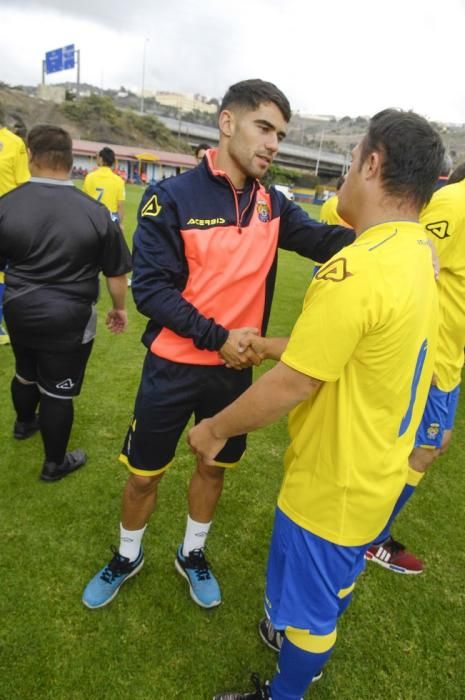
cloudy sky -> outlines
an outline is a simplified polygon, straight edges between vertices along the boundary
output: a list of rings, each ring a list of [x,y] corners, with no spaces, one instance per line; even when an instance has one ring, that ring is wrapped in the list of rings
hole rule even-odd
[[[275,82],[288,96],[294,110],[313,114],[370,115],[387,106],[416,110],[428,117],[448,122],[465,122],[465,81],[463,77],[463,38],[465,34],[465,0],[171,0],[21,0],[0,0],[0,25],[3,33],[0,48],[0,80],[12,84],[35,84],[40,81],[42,60],[46,51],[72,43],[81,50],[81,81],[108,88],[127,87],[139,92],[141,86],[144,46],[146,50],[145,86],[149,90],[168,90],[200,93],[210,97],[221,97],[228,85],[243,78],[258,77]],[[46,77],[49,83],[75,79],[75,70]]]

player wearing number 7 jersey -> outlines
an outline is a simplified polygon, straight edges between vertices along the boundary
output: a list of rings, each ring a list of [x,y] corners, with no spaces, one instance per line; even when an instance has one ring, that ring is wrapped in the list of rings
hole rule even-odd
[[[125,187],[123,179],[112,170],[116,160],[114,151],[108,147],[104,147],[98,152],[97,161],[98,168],[87,175],[84,181],[83,188],[84,192],[93,198],[103,203],[111,213],[113,221],[117,222],[122,226],[124,215]]]
[[[430,198],[444,157],[440,137],[421,116],[387,109],[372,118],[367,135],[354,150],[351,168],[339,196],[339,214],[356,230],[357,240],[322,267],[312,282],[301,313],[289,339],[249,338],[248,342],[262,357],[280,358],[280,362],[224,411],[194,427],[188,435],[192,449],[206,461],[213,460],[226,439],[270,423],[289,411],[290,444],[285,456],[284,475],[278,501],[268,563],[265,606],[274,629],[285,631],[275,678],[250,694],[219,694],[215,700],[299,700],[329,657],[335,642],[337,619],[348,605],[357,576],[363,568],[365,551],[381,532],[405,483],[410,453],[431,382],[437,331],[437,294],[428,239],[418,220],[419,211]]]

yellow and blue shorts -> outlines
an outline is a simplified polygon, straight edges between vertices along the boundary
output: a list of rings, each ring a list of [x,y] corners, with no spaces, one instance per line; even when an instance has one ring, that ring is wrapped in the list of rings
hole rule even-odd
[[[252,379],[252,369],[236,370],[227,368],[223,365],[212,366],[178,363],[159,357],[149,351],[146,356],[139,388],[135,403],[134,414],[123,447],[120,459],[133,473],[147,476],[160,474],[172,464],[180,437],[193,414],[196,423],[219,412],[237,398],[250,386]],[[241,435],[229,439],[215,460],[218,466],[231,467],[238,463],[246,449],[246,435]]]
[[[460,384],[451,391],[447,392],[441,391],[437,386],[431,386],[429,391],[424,413],[415,438],[415,447],[440,448],[442,444],[444,431],[453,429],[460,391]]]
[[[317,536],[298,525],[278,508],[276,510],[268,561],[265,597],[265,610],[274,627],[279,630],[291,627],[308,630],[315,635],[328,635],[335,629],[339,615],[345,607],[343,603],[345,597],[351,593],[358,575],[363,571],[365,564],[364,553],[369,545],[350,547],[337,545]]]

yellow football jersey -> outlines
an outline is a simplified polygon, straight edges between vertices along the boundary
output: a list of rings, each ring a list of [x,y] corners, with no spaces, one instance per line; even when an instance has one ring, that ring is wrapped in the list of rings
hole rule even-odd
[[[123,179],[106,166],[102,166],[87,175],[84,180],[83,191],[95,199],[101,202],[113,213],[118,213],[118,203],[125,200],[125,185]]]
[[[328,224],[348,226],[348,224],[337,214],[338,196],[334,195],[327,200],[322,206],[320,211],[320,215],[319,217],[320,221]]]
[[[28,159],[26,147],[22,139],[15,135],[5,127],[0,129],[0,197],[19,185],[27,182],[30,178],[30,174],[28,166]]]
[[[465,345],[465,180],[461,182],[443,187],[435,192],[430,202],[421,214],[420,221],[425,226],[428,235],[435,245],[440,260],[440,270],[438,282],[439,312],[439,328],[435,372],[438,388],[448,393],[460,383],[463,364],[463,352]]]
[[[297,406],[289,416],[290,445],[286,453],[284,475],[278,505],[293,521],[317,535],[339,545],[356,546],[371,542],[382,530],[406,481],[409,456],[431,382],[437,333],[437,291],[427,238],[420,224],[405,222],[390,222],[369,229],[321,268],[311,284],[282,361],[290,367],[325,382],[315,396]]]

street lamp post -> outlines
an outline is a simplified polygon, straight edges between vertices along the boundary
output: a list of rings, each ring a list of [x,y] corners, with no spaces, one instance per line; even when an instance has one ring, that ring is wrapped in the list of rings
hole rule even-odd
[[[140,110],[143,115],[144,112],[144,101],[145,79],[146,56],[146,49],[149,39],[145,37],[144,42],[143,51],[142,74],[141,89],[141,93]]]

